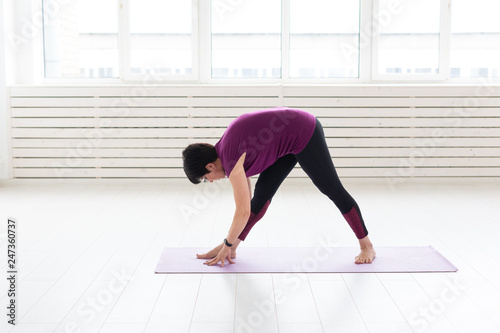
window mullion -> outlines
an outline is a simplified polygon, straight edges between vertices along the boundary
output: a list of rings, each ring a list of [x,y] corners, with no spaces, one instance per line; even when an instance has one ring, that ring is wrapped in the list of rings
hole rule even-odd
[[[210,22],[211,12],[211,1],[209,0],[206,1],[200,0],[198,2],[198,60],[197,64],[198,68],[198,80],[203,83],[209,82],[211,79],[211,32],[211,26]]]
[[[192,73],[191,75],[193,80],[199,80],[199,67],[200,69],[199,60],[199,45],[200,47],[199,38],[200,34],[198,21],[199,22],[200,13],[197,0],[192,0],[192,11],[191,34],[191,43],[192,65],[191,63],[192,69]]]
[[[439,61],[439,77],[444,80],[450,78],[450,54],[451,32],[451,0],[441,0],[440,27],[440,43],[439,50],[440,54]]]
[[[372,20],[370,32],[371,32],[371,76],[370,80],[376,80],[380,79],[378,72],[378,57],[379,37],[380,29],[378,22],[379,22],[378,18],[379,8],[379,0],[373,0],[372,5],[372,12],[371,16]]]
[[[289,63],[290,55],[289,57],[290,49],[290,0],[282,0],[281,5],[282,11],[281,15],[282,19],[281,44],[281,74],[282,80],[289,80]]]
[[[129,9],[130,7],[129,0],[118,0],[119,8],[119,45],[120,79],[123,80],[130,80],[130,66],[131,62],[130,49],[130,20]]]
[[[373,62],[372,64],[372,53],[373,55],[372,47],[373,25],[375,12],[371,1],[360,1],[360,19],[359,42],[358,46],[359,54],[359,79],[363,81],[367,81],[371,79]]]

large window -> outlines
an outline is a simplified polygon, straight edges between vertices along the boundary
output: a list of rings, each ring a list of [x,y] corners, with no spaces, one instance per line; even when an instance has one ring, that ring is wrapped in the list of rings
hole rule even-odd
[[[211,39],[212,51],[211,55],[212,63],[211,75],[215,78],[281,78],[281,0],[273,0],[231,1],[232,7],[227,1],[214,0],[211,4]]]
[[[170,76],[191,75],[193,68],[192,27],[192,7],[190,1],[168,0],[130,0],[129,20],[130,24],[130,64],[129,69],[131,75],[152,74],[159,76],[172,75]]]
[[[457,78],[482,77],[500,77],[500,21],[499,17],[500,7],[500,1],[496,0],[453,0],[452,12],[451,35],[451,77]]]
[[[440,17],[441,9],[439,0],[401,0],[397,1],[391,0],[379,0],[376,21],[377,23],[375,27],[378,31],[378,45],[376,45],[377,58],[376,70],[378,75],[391,75],[396,78],[400,76],[414,77],[439,74],[440,36]]]
[[[45,77],[58,79],[79,78],[110,79],[119,82],[137,81],[154,74],[156,81],[201,82],[222,82],[248,80],[255,82],[366,82],[385,80],[442,81],[473,80],[479,78],[500,78],[500,22],[496,13],[500,12],[500,1],[496,0],[283,0],[73,0],[39,0],[44,5],[43,48]]]
[[[295,78],[358,78],[359,56],[358,48],[359,42],[359,1],[331,0],[290,0],[290,49],[289,53],[290,77]]]
[[[118,2],[114,0],[75,0],[71,1],[43,0],[43,8],[48,10],[44,14],[44,52],[45,74],[46,78],[116,78],[120,76],[119,70],[118,15]]]

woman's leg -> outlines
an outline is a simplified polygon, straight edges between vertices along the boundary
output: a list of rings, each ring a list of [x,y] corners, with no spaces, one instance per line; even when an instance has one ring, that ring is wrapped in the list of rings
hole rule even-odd
[[[328,196],[339,209],[359,240],[362,248],[371,245],[367,237],[368,233],[359,208],[356,202],[343,186],[337,174],[325,140],[323,129],[321,123],[317,120],[315,130],[307,146],[300,153],[295,156],[302,168],[321,192]],[[372,262],[370,260],[365,262]]]
[[[297,161],[294,155],[290,154],[291,155],[286,155],[279,159],[272,165],[265,170],[260,174],[256,183],[253,197],[251,200],[251,214],[247,223],[244,229],[239,236],[238,239],[243,241],[246,237],[252,228],[264,215],[271,201],[271,200],[281,184],[295,166]]]
[[[314,133],[308,144],[296,157],[302,168],[321,192],[328,196],[335,204],[341,212],[355,233],[358,239],[364,238],[368,233],[363,221],[358,205],[349,193],[344,188],[337,174],[328,149],[321,124],[317,120],[316,128]]]

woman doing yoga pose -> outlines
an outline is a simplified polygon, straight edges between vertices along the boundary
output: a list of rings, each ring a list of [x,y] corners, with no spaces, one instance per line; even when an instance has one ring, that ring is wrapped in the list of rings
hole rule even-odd
[[[312,114],[299,110],[282,107],[252,112],[241,115],[230,124],[221,138],[215,145],[199,143],[189,145],[183,152],[184,171],[191,182],[197,184],[203,181],[213,182],[227,176],[232,186],[236,207],[232,224],[224,242],[207,253],[196,256],[202,259],[208,259],[205,264],[212,265],[226,262],[233,263],[238,245],[245,239],[252,228],[264,215],[280,185],[298,162],[301,167],[320,191],[331,199],[343,215],[359,241],[361,252],[355,258],[356,264],[371,263],[376,256],[359,208],[356,202],[342,185],[337,174],[325,140],[322,125]],[[249,177],[259,174],[252,197]]]

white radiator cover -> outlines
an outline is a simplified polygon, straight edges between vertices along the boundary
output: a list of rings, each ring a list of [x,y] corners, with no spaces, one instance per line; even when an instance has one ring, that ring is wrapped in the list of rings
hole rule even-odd
[[[280,85],[192,86],[164,85],[70,86],[15,86],[9,88],[12,172],[13,178],[184,178],[181,156],[183,148],[193,142],[215,143],[232,120],[245,112],[278,106],[286,106],[305,110],[317,116],[323,124],[332,157],[341,178],[350,177],[356,178],[471,177],[500,177],[500,86],[494,85],[351,85]],[[298,166],[289,177],[307,177]]]

